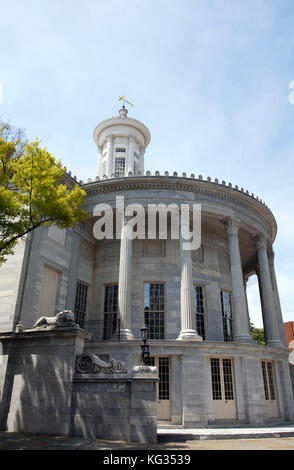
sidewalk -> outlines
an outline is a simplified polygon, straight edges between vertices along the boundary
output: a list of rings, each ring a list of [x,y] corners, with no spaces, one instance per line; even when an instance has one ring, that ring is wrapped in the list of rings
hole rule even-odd
[[[270,426],[259,428],[240,427],[232,428],[218,428],[186,429],[179,427],[168,427],[160,426],[157,432],[159,442],[168,442],[171,438],[176,441],[197,440],[213,440],[236,439],[267,438],[271,438],[294,437],[294,425],[282,425],[280,426]]]
[[[177,436],[181,433],[182,440],[169,432],[169,438],[166,437],[168,433],[163,429],[158,430],[158,444],[148,444],[128,443],[120,441],[111,441],[94,439],[88,438],[88,439],[59,436],[18,433],[0,432],[0,450],[89,450],[104,451],[108,450],[117,451],[147,450],[164,451],[176,450],[181,451],[204,450],[294,450],[294,427],[286,426],[282,428],[271,428],[271,437],[265,437],[269,435],[269,428],[256,429],[252,428],[241,428],[221,430],[221,429],[209,429],[185,430],[177,429]],[[246,438],[251,430],[250,438]],[[220,432],[223,438],[218,437]],[[240,435],[244,436],[240,439]]]

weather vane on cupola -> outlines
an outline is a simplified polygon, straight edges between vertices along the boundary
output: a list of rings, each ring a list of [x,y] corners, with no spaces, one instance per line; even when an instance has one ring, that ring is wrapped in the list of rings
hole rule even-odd
[[[123,107],[125,107],[125,103],[127,103],[131,106],[133,107],[134,105],[127,100],[124,95],[123,96],[119,96],[119,101],[123,101]]]

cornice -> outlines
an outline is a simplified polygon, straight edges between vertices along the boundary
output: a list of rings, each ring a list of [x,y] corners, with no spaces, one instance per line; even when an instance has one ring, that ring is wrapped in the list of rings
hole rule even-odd
[[[248,193],[222,183],[184,177],[160,176],[151,176],[132,176],[95,181],[82,185],[88,196],[93,196],[98,194],[138,189],[157,190],[156,189],[186,191],[193,192],[218,198],[222,200],[228,201],[243,207],[261,217],[269,228],[272,235],[272,241],[274,241],[277,230],[277,225],[274,216],[268,207],[259,199]]]
[[[144,136],[145,140],[145,146],[147,147],[151,139],[151,135],[148,129],[145,124],[144,124],[140,121],[133,118],[117,116],[109,118],[108,118],[100,122],[95,128],[93,132],[93,136],[95,141],[97,141],[97,138],[100,133],[105,129],[113,125],[118,125],[120,124],[125,125],[129,125],[136,128],[140,130]]]

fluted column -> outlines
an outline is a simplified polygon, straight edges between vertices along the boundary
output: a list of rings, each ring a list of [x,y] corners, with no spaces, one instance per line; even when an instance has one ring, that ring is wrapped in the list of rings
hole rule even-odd
[[[267,250],[267,239],[263,234],[259,234],[256,238],[256,242],[258,258],[259,268],[260,283],[262,303],[264,325],[265,327],[266,344],[272,346],[281,346],[280,336],[277,319],[276,310],[271,279],[268,257]]]
[[[178,340],[191,341],[201,341],[202,339],[193,327],[195,325],[193,297],[193,286],[192,265],[191,250],[187,250],[183,249],[183,244],[188,241],[182,238],[182,231],[183,221],[181,221],[179,245],[180,251],[181,286],[181,331]]]
[[[235,341],[244,342],[253,342],[250,334],[247,309],[246,296],[245,292],[241,260],[238,237],[238,224],[232,219],[230,219],[224,223],[228,236],[229,256],[232,281],[232,294],[233,316],[233,333]]]
[[[106,173],[107,177],[110,178],[112,173],[114,172],[113,167],[113,136],[111,135],[107,137],[107,154]]]
[[[102,177],[105,175],[102,175],[102,170],[103,148],[102,146],[98,146],[98,154],[97,171],[97,176]]]
[[[144,173],[144,159],[145,149],[141,149],[140,153],[139,162],[139,170],[143,175]]]
[[[131,230],[127,223],[128,217],[122,218],[121,229],[120,255],[119,274],[118,299],[118,308],[120,319],[120,338],[123,340],[130,340],[134,338],[131,328],[131,302],[132,280],[132,241],[130,237]]]
[[[276,315],[280,336],[280,340],[282,344],[282,345],[287,346],[286,341],[283,320],[282,313],[279,296],[278,288],[275,271],[274,262],[274,254],[273,250],[269,252],[268,256],[270,273],[273,293],[275,306],[276,310]]]
[[[127,175],[129,172],[134,173],[134,138],[135,137],[131,136],[129,138],[129,150],[128,154],[127,171]]]

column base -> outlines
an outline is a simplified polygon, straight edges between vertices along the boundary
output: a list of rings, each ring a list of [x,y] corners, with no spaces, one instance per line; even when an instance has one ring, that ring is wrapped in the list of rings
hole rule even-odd
[[[252,344],[256,342],[252,339],[251,335],[247,334],[246,334],[235,335],[234,340],[236,342],[244,343],[248,343]]]
[[[283,347],[280,340],[268,340],[270,341],[266,341],[266,346],[275,347],[279,347],[279,348]]]
[[[121,329],[120,332],[120,340],[134,340],[134,336],[131,330],[127,329]]]
[[[177,340],[184,341],[201,341],[203,340],[201,336],[199,336],[196,330],[192,330],[192,329],[190,330],[183,330],[181,331],[179,336],[178,336]]]

